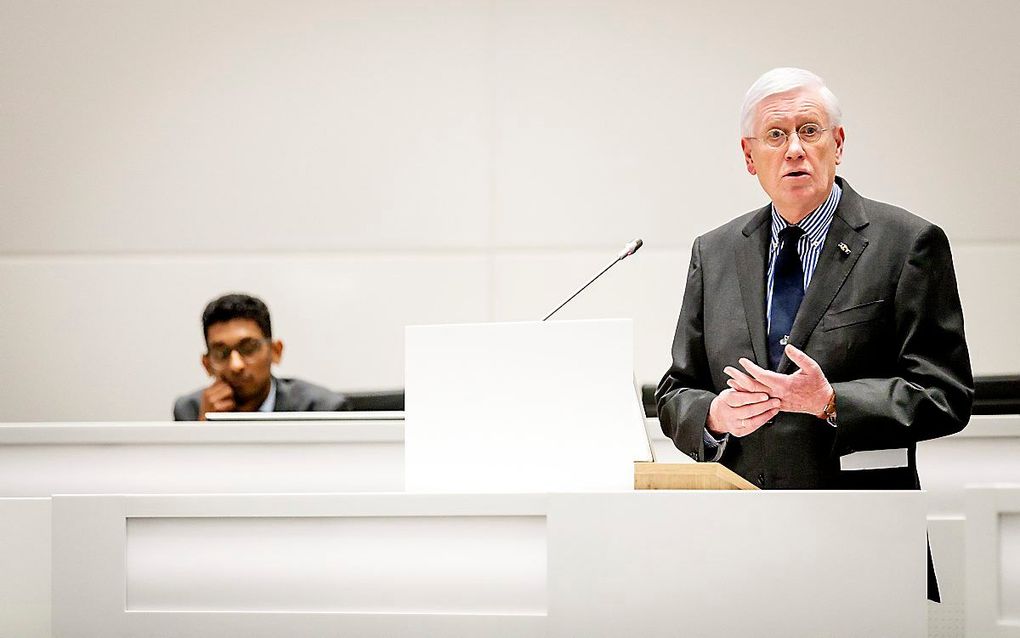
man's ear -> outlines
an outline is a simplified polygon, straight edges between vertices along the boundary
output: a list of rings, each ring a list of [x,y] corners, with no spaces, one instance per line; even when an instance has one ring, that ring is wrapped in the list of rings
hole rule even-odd
[[[283,347],[283,342],[278,339],[271,342],[270,346],[271,350],[271,362],[274,364],[279,364],[282,357]]]
[[[841,163],[845,138],[845,133],[843,128],[841,125],[833,134],[836,145],[836,152],[835,159],[837,165]]]
[[[756,175],[756,169],[754,165],[754,161],[752,156],[750,140],[743,138],[741,140],[741,147],[744,157],[747,170],[749,174]]]
[[[201,354],[201,362],[203,367],[206,371],[210,377],[216,376],[215,375],[209,360],[208,354]]]

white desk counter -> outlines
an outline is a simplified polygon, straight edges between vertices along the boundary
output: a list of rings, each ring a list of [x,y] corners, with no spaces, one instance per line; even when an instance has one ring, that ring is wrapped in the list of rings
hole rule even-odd
[[[51,494],[259,494],[401,492],[404,484],[402,421],[303,422],[0,424],[0,565],[5,575],[0,587],[0,597],[14,603],[0,610],[0,636],[50,637]],[[975,416],[970,425],[957,435],[920,444],[917,462],[927,497],[928,526],[945,604],[930,607],[930,636],[958,636],[963,634],[965,575],[964,550],[966,484],[1020,482],[1020,416]],[[649,419],[647,428],[656,460],[668,462],[677,451],[661,433],[657,420]],[[647,539],[658,538],[660,533],[650,528],[643,531]]]
[[[384,492],[404,490],[403,429],[402,421],[344,421],[340,422],[204,423],[37,423],[0,425],[0,600],[12,603],[0,605],[0,637],[50,638],[51,494],[155,494]]]
[[[105,493],[128,494],[402,491],[403,487],[403,421],[345,421],[341,422],[203,423],[49,423],[0,425],[0,497],[30,497],[57,494]]]

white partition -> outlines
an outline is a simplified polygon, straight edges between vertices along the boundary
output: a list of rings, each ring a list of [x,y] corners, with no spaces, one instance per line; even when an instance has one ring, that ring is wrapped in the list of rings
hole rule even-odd
[[[49,638],[50,632],[51,504],[50,498],[0,498],[0,636],[22,638]]]
[[[920,443],[917,449],[917,462],[922,488],[928,492],[928,514],[932,553],[943,603],[929,606],[929,638],[957,638],[964,633],[969,612],[966,601],[965,510],[965,485],[1004,482],[1020,482],[1020,415],[975,415],[964,430],[954,435]]]
[[[922,637],[925,633],[924,496],[915,492],[663,492],[449,495],[433,494],[142,496],[58,496],[53,499],[54,636],[258,637],[263,636],[529,636],[733,636],[737,635]],[[732,596],[741,598],[741,614],[733,613]]]
[[[634,461],[651,461],[640,398],[633,377],[633,321],[615,320],[564,321],[411,326],[406,330],[405,385],[407,490],[445,492],[566,491],[632,489]]]
[[[53,494],[138,494],[356,492],[402,491],[403,487],[403,422],[344,422],[203,423],[112,423],[0,424],[0,568],[0,637],[48,638],[51,610],[49,541],[51,530],[49,497]]]
[[[967,636],[975,638],[1020,638],[1020,483],[969,487],[966,491],[966,566]]]
[[[1020,482],[1020,419],[1020,414],[1008,415],[975,415],[964,430],[954,435],[919,443],[917,450],[917,464],[922,487],[930,492],[929,513],[938,516],[962,516],[965,509],[965,485],[975,483]]]
[[[84,493],[152,494],[173,493],[254,493],[398,491],[403,489],[403,424],[399,422],[347,422],[198,423],[0,424],[0,496],[18,497]]]

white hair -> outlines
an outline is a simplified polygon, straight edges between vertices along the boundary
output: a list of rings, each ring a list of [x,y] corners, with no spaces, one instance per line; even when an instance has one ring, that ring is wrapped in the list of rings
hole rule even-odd
[[[805,88],[818,90],[829,117],[829,126],[834,128],[840,126],[842,113],[838,100],[831,90],[826,87],[822,78],[807,70],[790,67],[779,67],[766,72],[754,82],[745,95],[740,118],[741,136],[750,137],[755,135],[753,129],[757,113],[757,107],[763,100],[770,96]]]

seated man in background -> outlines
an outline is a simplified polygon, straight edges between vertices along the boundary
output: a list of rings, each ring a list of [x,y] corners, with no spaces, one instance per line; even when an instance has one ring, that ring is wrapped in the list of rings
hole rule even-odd
[[[268,309],[262,300],[246,294],[227,294],[209,302],[201,317],[208,351],[201,358],[202,365],[213,380],[209,386],[177,399],[174,406],[174,419],[178,421],[205,420],[206,412],[249,412],[338,411],[351,409],[346,397],[322,387],[297,379],[284,379],[271,376],[271,365],[279,363],[283,349],[282,341],[272,339],[271,321]]]

